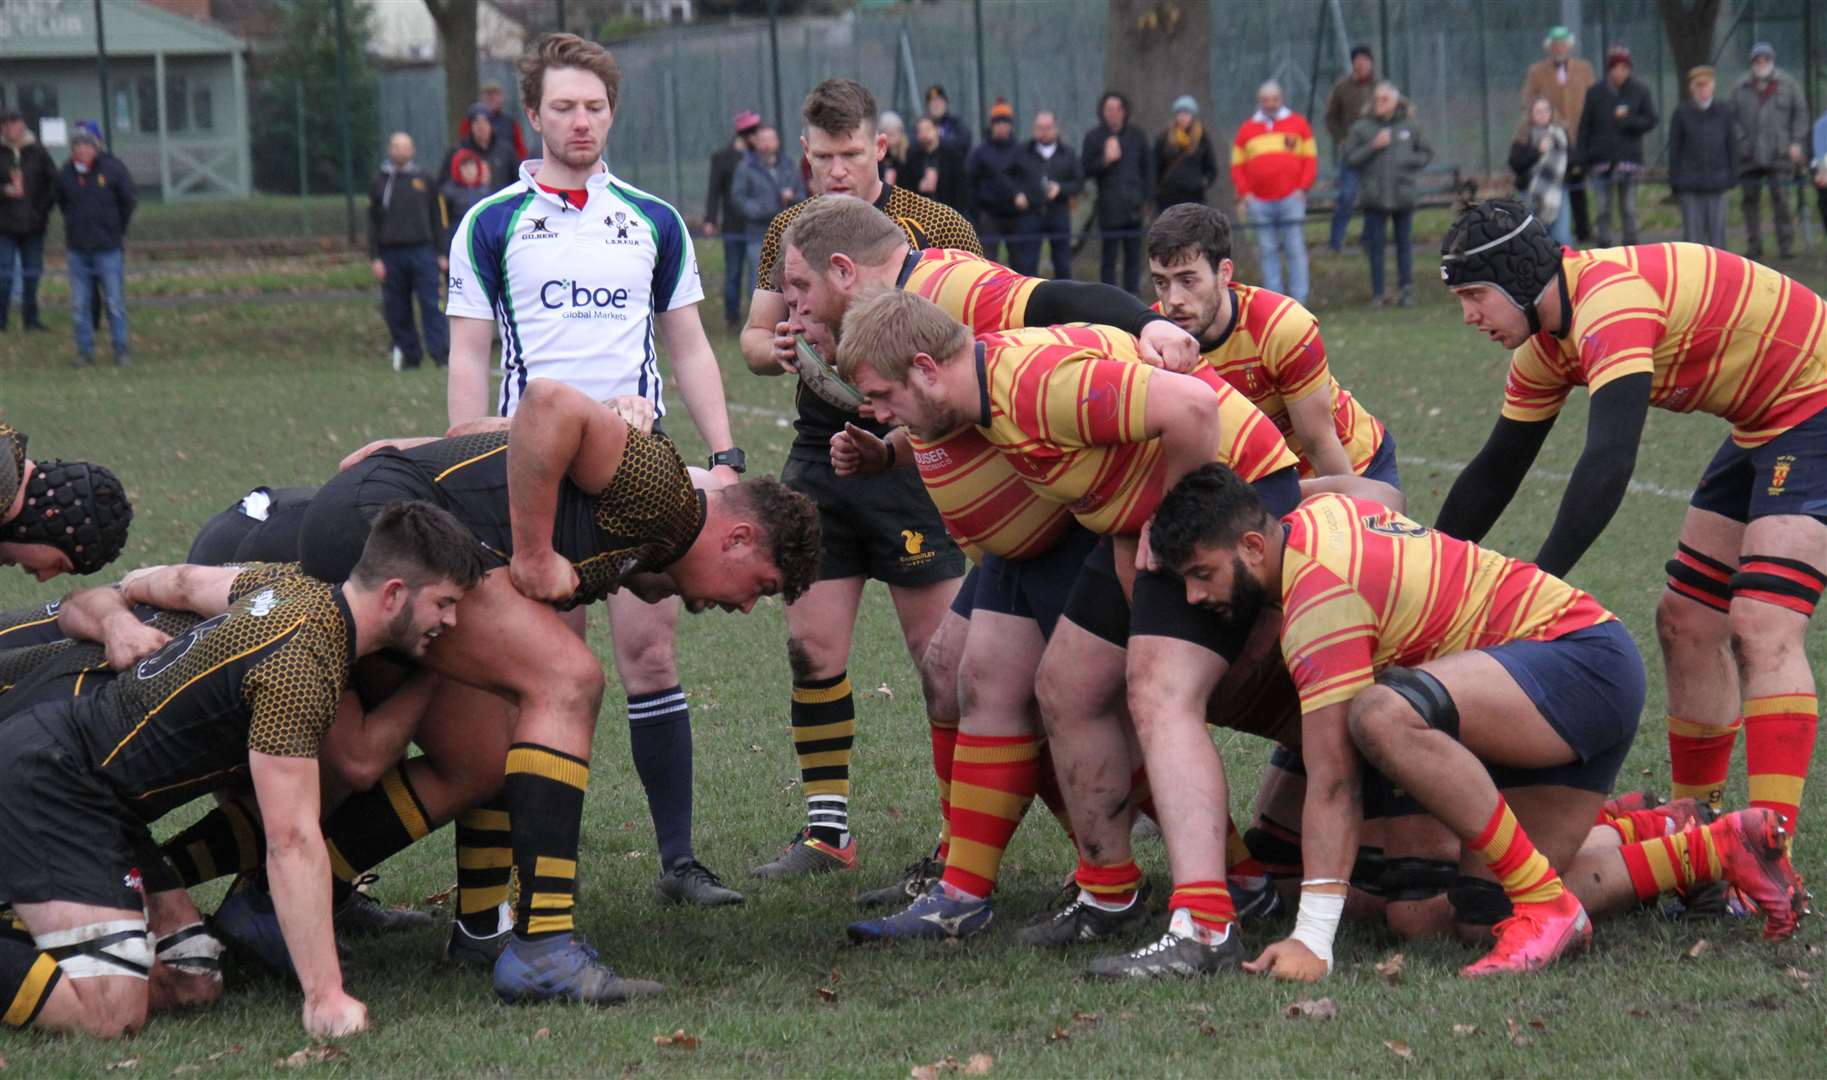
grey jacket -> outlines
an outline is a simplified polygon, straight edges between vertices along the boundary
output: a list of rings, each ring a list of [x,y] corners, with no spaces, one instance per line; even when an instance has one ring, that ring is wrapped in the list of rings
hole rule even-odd
[[[1731,102],[1734,115],[1739,167],[1741,171],[1787,166],[1788,148],[1791,144],[1801,145],[1806,153],[1810,139],[1810,118],[1801,89],[1794,79],[1780,69],[1775,69],[1770,79],[1760,84],[1749,74],[1732,91]]]
[[[1419,128],[1411,119],[1408,103],[1403,101],[1387,121],[1368,112],[1353,123],[1346,137],[1342,157],[1347,166],[1361,170],[1358,204],[1366,209],[1382,212],[1412,210],[1418,202],[1416,183],[1418,177],[1432,159],[1433,152]],[[1392,133],[1389,145],[1379,149],[1371,145],[1377,133],[1386,128]]]
[[[747,237],[758,241],[764,239],[770,222],[784,206],[805,198],[806,193],[799,168],[784,152],[779,155],[775,164],[769,167],[757,154],[752,152],[745,155],[736,169],[730,192],[730,202],[745,221]],[[787,188],[795,192],[790,200],[783,202],[781,192]]]

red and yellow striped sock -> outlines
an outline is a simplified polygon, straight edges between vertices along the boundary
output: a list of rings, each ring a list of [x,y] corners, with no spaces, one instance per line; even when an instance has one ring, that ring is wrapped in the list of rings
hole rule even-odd
[[[1002,856],[1036,791],[1039,774],[1039,743],[1033,736],[993,737],[959,733],[953,761],[950,846],[942,881],[958,892],[986,899],[994,889]]]
[[[1681,832],[1625,845],[1620,851],[1639,900],[1650,900],[1666,892],[1718,879],[1723,872],[1716,830],[1730,826],[1723,818],[1710,826],[1694,825]]]
[[[1672,823],[1671,819],[1666,815],[1654,810],[1638,810],[1619,815],[1605,815],[1598,824],[1613,830],[1626,845],[1647,841],[1666,835]]]
[[[933,767],[937,783],[942,823],[940,838],[936,856],[942,862],[948,857],[951,837],[951,800],[954,756],[959,733],[957,727],[948,727],[933,723],[930,727]]]
[[[1226,827],[1227,875],[1233,878],[1258,878],[1268,875],[1267,867],[1252,855],[1241,834],[1227,813]]]
[[[1543,903],[1559,898],[1564,890],[1561,878],[1535,847],[1500,794],[1489,820],[1470,846],[1483,857],[1513,903]]]
[[[1793,831],[1818,728],[1818,700],[1811,692],[1748,698],[1742,703],[1750,807],[1771,809],[1778,814],[1785,829]]]
[[[1729,772],[1732,750],[1743,721],[1739,719],[1726,727],[1706,726],[1670,715],[1666,717],[1672,781],[1672,798],[1692,797],[1706,802],[1716,810],[1723,806],[1723,791]]]
[[[1120,865],[1102,866],[1089,863],[1081,855],[1075,875],[1075,881],[1080,889],[1094,898],[1099,905],[1114,909],[1126,907],[1134,900],[1143,880],[1143,874],[1132,859]]]
[[[1060,827],[1068,840],[1076,843],[1076,837],[1062,791],[1059,785],[1049,748],[1043,744],[1040,750],[1036,793]]]
[[[1192,881],[1188,882],[1176,882],[1169,901],[1170,921],[1174,912],[1183,909],[1187,911],[1198,928],[1221,936],[1235,919],[1235,911],[1228,888],[1223,881]]]

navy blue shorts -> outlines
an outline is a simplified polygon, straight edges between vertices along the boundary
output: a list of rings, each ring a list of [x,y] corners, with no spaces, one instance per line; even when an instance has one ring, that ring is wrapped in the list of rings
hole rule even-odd
[[[1360,475],[1365,478],[1386,483],[1401,490],[1396,454],[1396,440],[1393,434],[1385,429],[1384,439]]]
[[[1540,769],[1491,768],[1491,775],[1500,788],[1551,785],[1609,794],[1635,736],[1645,697],[1645,672],[1640,652],[1621,622],[1614,620],[1548,641],[1516,641],[1484,650],[1502,665],[1554,729],[1580,757],[1577,762]]]
[[[1296,466],[1289,466],[1252,482],[1252,486],[1263,503],[1267,512],[1278,519],[1292,512],[1302,500],[1299,471]]]
[[[1716,513],[1742,523],[1759,518],[1782,515],[1805,515],[1827,522],[1827,409],[1822,410],[1764,445],[1748,449],[1737,445],[1728,437],[1710,462],[1691,500],[1692,507]]]
[[[1024,560],[1012,560],[986,554],[980,567],[972,569],[951,608],[968,618],[971,611],[981,610],[1036,621],[1044,639],[1049,639],[1063,611],[1074,584],[1087,559],[1098,546],[1099,536],[1073,523],[1054,546],[1043,554]]]

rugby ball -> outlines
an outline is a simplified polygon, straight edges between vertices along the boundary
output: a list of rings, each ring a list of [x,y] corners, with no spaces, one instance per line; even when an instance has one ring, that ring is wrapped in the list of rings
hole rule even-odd
[[[802,336],[796,336],[796,364],[801,385],[825,402],[847,414],[858,414],[864,399],[860,391],[853,385],[842,379],[835,368],[821,357],[817,350]]]

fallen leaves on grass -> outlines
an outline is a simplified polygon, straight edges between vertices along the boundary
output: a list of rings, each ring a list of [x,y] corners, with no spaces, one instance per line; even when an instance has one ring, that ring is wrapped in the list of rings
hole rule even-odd
[[[1453,1025],[1452,1032],[1455,1037],[1467,1037],[1476,1036],[1480,1031],[1480,1027],[1475,1024],[1469,1024],[1461,1023]]]
[[[1384,1040],[1383,1045],[1393,1054],[1397,1057],[1404,1060],[1411,1060],[1414,1056],[1414,1050],[1403,1040]]]
[[[1688,960],[1695,960],[1702,956],[1710,947],[1709,940],[1702,938],[1697,940],[1683,953],[1683,957]]]
[[[1506,1018],[1505,1022],[1509,1040],[1512,1045],[1519,1048],[1526,1047],[1532,1044],[1533,1039],[1524,1033],[1522,1025],[1512,1018]]]
[[[241,1044],[232,1044],[221,1051],[208,1055],[206,1060],[211,1063],[217,1063],[226,1058],[240,1054],[245,1050],[245,1046]]]
[[[1336,1018],[1338,1011],[1336,1004],[1330,997],[1313,1000],[1304,996],[1285,1007],[1282,1014],[1288,1019],[1332,1020]]]
[[[535,1031],[531,1037],[533,1041],[545,1040],[550,1038],[552,1033],[550,1027],[541,1027]]]
[[[458,887],[455,882],[447,888],[441,891],[425,896],[421,902],[430,906],[442,906],[448,903],[454,895]]]
[[[141,1057],[136,1056],[114,1062],[106,1066],[104,1071],[108,1072],[133,1070],[137,1069],[141,1062]]]
[[[347,1052],[340,1047],[333,1044],[323,1044],[299,1050],[286,1057],[275,1061],[276,1066],[282,1068],[304,1068],[309,1066],[339,1059],[347,1056]]]
[[[826,1004],[836,1004],[839,998],[838,991],[832,987],[824,986],[826,987],[819,987],[816,992],[821,1001]]]
[[[950,1056],[928,1065],[915,1066],[910,1072],[910,1080],[935,1080],[943,1074],[954,1073],[965,1076],[983,1076],[989,1073],[994,1063],[994,1057],[988,1054],[979,1053],[970,1055],[966,1061],[961,1063],[954,1057]]]
[[[1068,1041],[1071,1037],[1071,1033],[1065,1026],[1057,1026],[1047,1036],[1048,1043]]]
[[[1391,985],[1396,985],[1400,983],[1405,964],[1405,955],[1401,952],[1396,952],[1375,965],[1375,971]]]
[[[696,1050],[701,1044],[701,1037],[688,1033],[683,1029],[677,1029],[669,1035],[654,1035],[654,1042],[656,1046],[690,1050]]]
[[[894,696],[894,692],[888,684],[884,682],[876,688],[876,694],[887,699],[892,700]]]
[[[1806,990],[1810,988],[1815,979],[1815,974],[1793,966],[1787,966],[1784,971],[1785,976],[1797,984],[1799,989]]]
[[[1078,1011],[1073,1014],[1072,1019],[1075,1024],[1085,1025],[1097,1023],[1100,1018],[1099,1014],[1091,1012]]]

